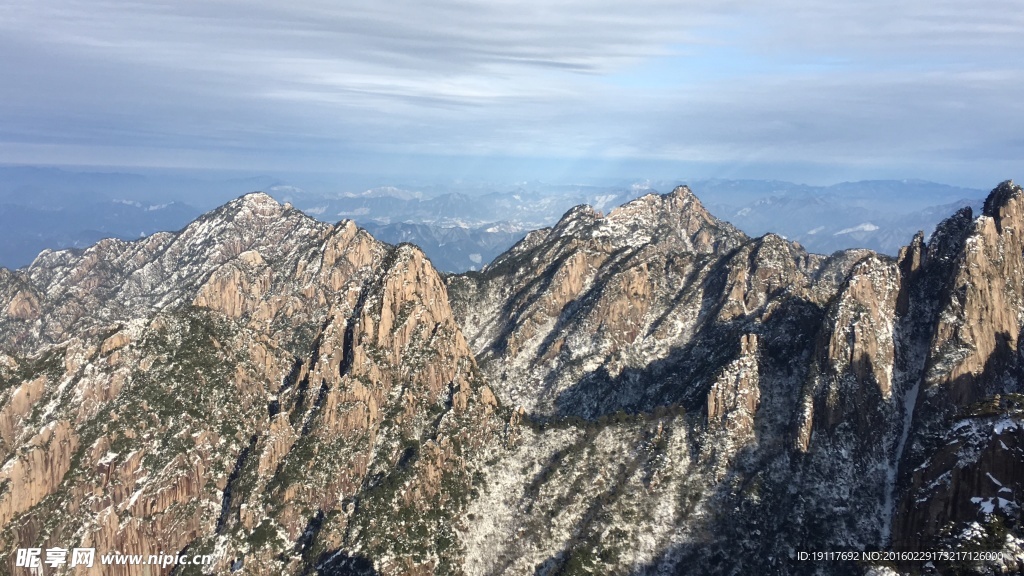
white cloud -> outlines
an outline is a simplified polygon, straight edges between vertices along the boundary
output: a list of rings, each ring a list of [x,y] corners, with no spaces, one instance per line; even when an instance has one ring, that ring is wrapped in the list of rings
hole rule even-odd
[[[1024,74],[1018,57],[1024,45],[1024,13],[1011,2],[800,2],[781,0],[758,4],[700,1],[553,1],[327,2],[214,1],[140,2],[40,0],[0,5],[0,49],[20,57],[0,59],[0,140],[8,149],[23,144],[36,150],[148,148],[145,158],[167,149],[179,157],[202,157],[205,150],[241,163],[344,151],[585,157],[681,158],[707,162],[837,162],[864,166],[905,161],[926,170],[929,162],[1021,155],[1024,111],[1014,93]]]

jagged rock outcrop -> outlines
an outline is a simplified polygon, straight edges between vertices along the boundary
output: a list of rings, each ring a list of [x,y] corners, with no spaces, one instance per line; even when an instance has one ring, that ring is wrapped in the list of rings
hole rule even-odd
[[[61,420],[45,426],[27,442],[19,448],[19,453],[8,460],[0,471],[0,484],[5,487],[0,499],[0,526],[6,526],[14,516],[31,508],[55,491],[71,467],[72,456],[77,447],[78,438],[67,421]]]
[[[757,355],[757,335],[751,334],[741,337],[740,357],[728,365],[722,374],[711,387],[707,401],[707,416],[709,424],[721,425],[736,432],[740,435],[752,433],[753,427],[753,420],[760,402],[760,391],[758,386]]]

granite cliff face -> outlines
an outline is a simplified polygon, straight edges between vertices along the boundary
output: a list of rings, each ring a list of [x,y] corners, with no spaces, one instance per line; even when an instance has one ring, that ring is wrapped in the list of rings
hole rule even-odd
[[[417,247],[384,245],[349,222],[326,226],[258,192],[235,200],[183,229],[133,242],[104,241],[84,251],[43,252],[28,268],[0,273],[0,572],[16,574],[14,549],[86,546],[137,554],[185,551],[217,557],[207,572],[253,574],[510,574],[859,573],[922,569],[920,564],[799,563],[796,551],[867,549],[1004,550],[1001,562],[934,564],[951,573],[1015,571],[1024,566],[1017,494],[1024,479],[1024,358],[1018,341],[1024,321],[1024,191],[1008,181],[992,192],[979,218],[964,210],[944,222],[930,240],[919,236],[895,259],[861,250],[816,256],[776,235],[751,238],[707,212],[689,188],[638,199],[603,215],[585,206],[570,210],[555,227],[534,232],[480,272],[442,278]],[[144,574],[153,567],[122,567],[109,573]]]

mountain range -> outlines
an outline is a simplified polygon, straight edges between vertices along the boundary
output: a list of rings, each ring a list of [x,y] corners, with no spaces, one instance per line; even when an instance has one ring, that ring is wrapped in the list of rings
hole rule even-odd
[[[1024,489],[1024,351],[1024,189],[1006,181],[987,195],[978,212],[968,205],[947,216],[929,237],[918,234],[892,256],[860,248],[821,255],[775,233],[753,237],[710,212],[687,186],[643,195],[617,207],[574,206],[552,225],[533,231],[478,271],[445,275],[416,245],[383,243],[350,219],[327,225],[263,193],[246,194],[197,218],[180,230],[133,240],[106,239],[81,250],[45,250],[27,267],[0,270],[0,573],[17,574],[16,549],[87,546],[130,554],[211,554],[213,567],[177,566],[173,573],[542,575],[1014,573],[1024,569],[1019,493]],[[906,555],[804,560],[803,552],[928,551],[926,562]],[[150,566],[111,566],[106,574],[145,574]]]

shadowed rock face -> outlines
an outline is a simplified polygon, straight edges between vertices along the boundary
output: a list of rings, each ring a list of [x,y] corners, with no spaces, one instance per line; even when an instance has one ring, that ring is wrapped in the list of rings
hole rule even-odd
[[[544,573],[563,573],[577,561],[601,572],[692,571],[687,566],[711,566],[710,571],[770,569],[784,573],[814,568],[792,563],[786,551],[878,548],[945,549],[977,545],[973,540],[946,537],[975,521],[994,547],[1019,552],[1016,504],[1010,503],[986,517],[976,498],[994,496],[969,479],[986,478],[992,461],[1020,462],[1022,456],[975,422],[976,459],[949,456],[963,444],[964,411],[999,394],[1016,394],[1022,382],[1018,336],[1022,322],[1021,189],[1008,181],[993,192],[978,220],[967,210],[947,219],[927,244],[920,236],[895,259],[860,250],[820,257],[772,235],[753,240],[709,215],[688,189],[642,198],[604,216],[583,208],[570,211],[554,228],[533,233],[479,274],[449,278],[453,307],[496,396],[549,424],[583,418],[617,429],[616,419],[645,421],[648,435],[686,437],[677,453],[663,443],[649,453],[623,432],[611,458],[571,445],[549,451],[552,468],[564,469],[564,449],[610,468],[640,456],[639,471],[664,458],[678,479],[650,484],[651,471],[625,478],[613,497],[591,489],[560,498],[582,502],[604,498],[602,527],[615,526],[623,533],[613,540],[584,515],[567,522],[560,545],[538,543],[516,548],[514,554],[533,557],[508,573],[520,573],[532,562]],[[528,485],[535,493],[558,487],[557,474],[540,474],[541,486]],[[649,500],[677,502],[668,512],[625,495],[640,492]],[[1005,408],[994,409],[989,419],[1018,418]],[[509,514],[508,526],[530,526],[529,521]],[[1001,464],[1004,476],[1015,478],[1017,464]],[[835,570],[861,571],[862,567],[836,565]],[[992,535],[1010,525],[1006,539]]]
[[[934,274],[926,288],[934,294],[931,303],[938,312],[929,337],[914,434],[904,461],[904,481],[907,485],[897,517],[897,544],[909,547],[923,546],[936,539],[948,540],[965,527],[984,519],[992,502],[998,523],[983,535],[987,540],[1001,539],[1003,530],[1020,535],[1017,525],[1019,510],[1016,497],[1005,498],[1020,480],[1022,453],[1016,433],[1019,427],[1024,357],[1018,340],[1024,320],[1024,270],[1022,232],[1024,228],[1024,194],[1019,186],[1007,181],[994,190],[985,202],[983,215],[970,221],[961,214],[943,224],[956,247],[927,257],[939,261],[944,277]]]
[[[1024,323],[1024,192],[1009,181],[992,192],[979,218],[964,210],[943,223],[930,240],[918,237],[894,259],[862,250],[817,256],[775,235],[752,239],[708,213],[688,188],[638,199],[603,215],[587,207],[574,208],[550,229],[535,231],[481,272],[442,278],[417,247],[383,245],[350,222],[324,225],[261,194],[247,194],[182,229],[133,242],[104,241],[84,251],[44,252],[26,269],[0,272],[0,540],[11,574],[17,547],[94,546],[101,552],[214,554],[217,574],[477,574],[864,573],[868,565],[815,565],[794,561],[794,551],[881,548],[954,550],[980,546],[1012,553],[1000,567],[1014,570],[1021,552],[1018,494],[1023,476],[1020,328]],[[146,567],[124,567],[110,573],[143,574]]]

